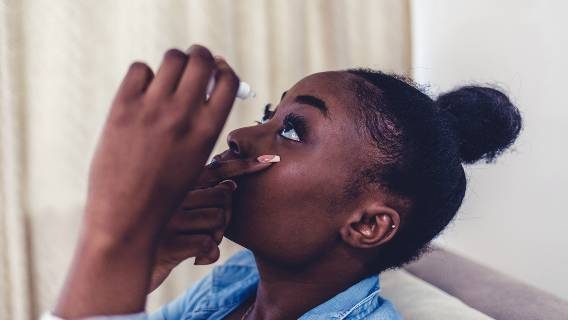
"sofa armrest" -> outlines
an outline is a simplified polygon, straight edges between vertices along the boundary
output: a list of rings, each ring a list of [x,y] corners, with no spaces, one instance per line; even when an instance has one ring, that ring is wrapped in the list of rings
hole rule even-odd
[[[466,304],[496,319],[510,319],[523,320],[546,319],[550,320],[559,319],[568,320],[568,302],[547,292],[528,285],[520,281],[454,253],[439,247],[433,247],[431,252],[427,253],[417,261],[409,264],[404,267],[408,272],[428,282],[462,301]]]

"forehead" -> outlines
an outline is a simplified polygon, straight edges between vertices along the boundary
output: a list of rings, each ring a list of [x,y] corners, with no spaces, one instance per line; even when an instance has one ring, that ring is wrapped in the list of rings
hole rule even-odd
[[[363,81],[353,74],[342,71],[330,71],[309,75],[298,82],[287,91],[283,101],[283,105],[292,104],[293,98],[299,95],[311,95],[324,101],[328,109],[329,119],[318,116],[314,126],[318,136],[321,150],[324,150],[324,154],[314,153],[313,156],[324,157],[326,165],[318,165],[327,172],[322,176],[333,175],[342,181],[350,181],[354,172],[357,172],[368,163],[368,156],[374,153],[363,121],[358,99],[354,90],[354,82]]]
[[[328,110],[329,119],[318,118],[317,127],[320,136],[325,136],[325,143],[329,143],[335,147],[328,149],[329,150],[334,149],[334,152],[341,153],[343,157],[350,158],[346,154],[354,155],[358,154],[368,146],[368,140],[360,137],[366,137],[367,133],[361,120],[362,114],[359,110],[359,102],[356,97],[353,88],[353,83],[361,80],[356,76],[343,71],[329,71],[309,75],[298,82],[291,88],[286,93],[283,103],[285,105],[293,102],[294,97],[301,95],[311,95],[324,101]]]
[[[334,114],[337,116],[351,107],[355,103],[353,94],[349,87],[349,81],[353,81],[353,76],[345,72],[339,71],[330,71],[312,74],[299,81],[291,88],[287,91],[286,96],[292,98],[298,95],[312,95],[324,101],[332,118]]]

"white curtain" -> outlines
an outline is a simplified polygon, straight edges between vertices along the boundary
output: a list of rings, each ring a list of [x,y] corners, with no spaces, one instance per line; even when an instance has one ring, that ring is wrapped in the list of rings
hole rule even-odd
[[[243,79],[250,83],[258,94],[256,99],[235,106],[215,151],[225,150],[225,135],[231,129],[250,124],[260,116],[261,107],[267,102],[278,102],[281,93],[303,77],[315,71],[361,66],[408,74],[410,67],[409,9],[407,1],[396,0],[358,1],[295,1],[227,0],[212,1],[18,0],[0,0],[0,174],[0,319],[31,319],[52,306],[69,264],[84,201],[89,162],[111,99],[129,64],[135,60],[146,61],[155,71],[167,49],[174,47],[184,50],[192,43],[203,44],[227,59]],[[195,266],[189,261],[179,266],[163,286],[151,295],[148,309],[152,310],[175,297],[210,270],[211,266]],[[221,262],[237,249],[236,245],[223,240]]]

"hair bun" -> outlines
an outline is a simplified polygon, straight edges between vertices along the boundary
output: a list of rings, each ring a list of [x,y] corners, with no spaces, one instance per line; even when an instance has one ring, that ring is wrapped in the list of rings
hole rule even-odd
[[[514,106],[506,95],[500,91],[489,87],[471,86],[466,86],[440,95],[436,101],[441,112],[446,111],[454,119],[455,129],[460,140],[460,155],[462,162],[470,164],[485,158],[487,163],[492,161],[510,146],[511,146],[518,136],[522,126],[522,120],[519,110]]]

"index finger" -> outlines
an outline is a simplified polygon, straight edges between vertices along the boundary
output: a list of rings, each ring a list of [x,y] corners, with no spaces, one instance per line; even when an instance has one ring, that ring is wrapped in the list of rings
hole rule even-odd
[[[208,101],[207,102],[207,107],[202,111],[208,113],[209,121],[216,128],[215,132],[220,132],[230,112],[232,106],[235,100],[239,84],[239,79],[233,70],[223,58],[216,58],[217,70],[215,74],[215,85]]]
[[[273,162],[265,162],[267,163],[260,162],[256,159],[252,158],[253,159],[237,159],[221,161],[214,161],[204,167],[204,169],[198,181],[198,186],[203,186],[207,187],[215,185],[224,180],[231,178],[260,171],[272,165]]]

